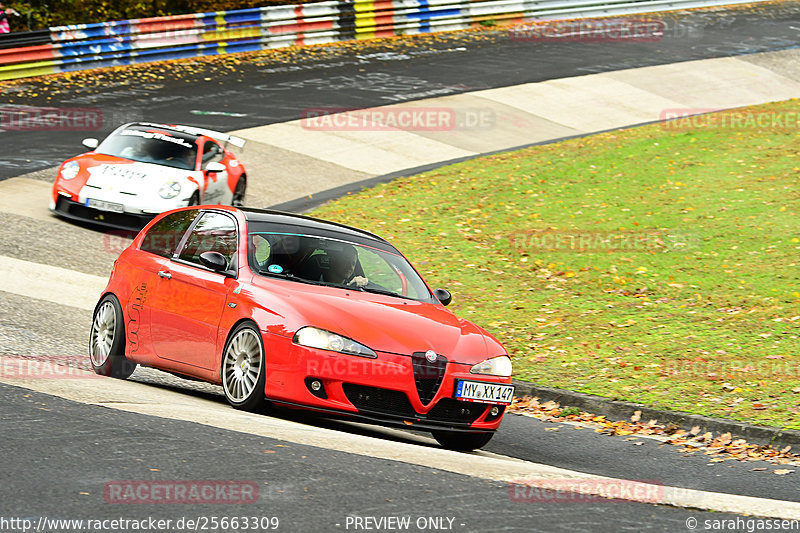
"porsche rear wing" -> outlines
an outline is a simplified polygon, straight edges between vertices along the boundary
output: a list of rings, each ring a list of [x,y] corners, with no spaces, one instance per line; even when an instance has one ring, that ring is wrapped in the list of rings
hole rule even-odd
[[[192,135],[203,135],[224,143],[229,143],[240,148],[243,148],[246,142],[244,139],[234,136],[212,130],[188,126],[156,124],[152,123],[137,123],[141,125],[160,127],[171,129]]]

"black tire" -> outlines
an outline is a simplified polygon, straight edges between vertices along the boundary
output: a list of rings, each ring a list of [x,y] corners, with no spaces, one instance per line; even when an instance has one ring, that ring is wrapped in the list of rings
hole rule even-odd
[[[117,298],[110,294],[102,298],[94,310],[90,337],[89,352],[90,362],[96,374],[121,379],[125,379],[133,373],[137,365],[126,358],[124,354],[126,341],[125,337],[124,318],[121,306]]]
[[[246,192],[246,176],[241,176],[238,181],[233,193],[232,206],[236,207],[240,207],[244,206],[244,200]]]
[[[189,201],[188,206],[195,206],[200,205],[200,201],[199,192],[195,191],[192,195]]]
[[[266,373],[263,340],[257,328],[251,322],[243,322],[231,332],[222,354],[220,367],[223,390],[227,401],[234,408],[247,411],[259,411],[265,409],[269,403],[265,396],[265,387]]]
[[[486,445],[494,436],[494,432],[482,433],[474,433],[450,431],[432,431],[433,436],[441,446],[447,449],[458,451],[472,451],[480,448]]]

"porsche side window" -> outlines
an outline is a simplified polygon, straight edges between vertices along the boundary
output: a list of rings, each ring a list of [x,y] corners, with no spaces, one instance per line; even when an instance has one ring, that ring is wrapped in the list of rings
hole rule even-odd
[[[195,210],[188,210],[175,213],[164,218],[153,226],[143,238],[140,250],[152,253],[167,258],[171,257],[175,251],[181,239],[195,218],[198,212]]]
[[[230,268],[234,259],[237,246],[236,227],[232,218],[224,214],[215,212],[206,212],[193,229],[179,255],[179,259],[200,265],[199,257],[203,252],[212,251],[221,253],[226,259]]]
[[[204,169],[208,163],[215,162],[221,162],[224,158],[224,154],[220,147],[215,143],[211,141],[207,141],[204,146],[203,157],[202,156],[203,164]]]

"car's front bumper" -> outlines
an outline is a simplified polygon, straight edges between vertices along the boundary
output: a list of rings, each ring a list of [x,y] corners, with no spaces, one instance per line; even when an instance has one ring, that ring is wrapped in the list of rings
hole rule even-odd
[[[445,370],[429,401],[425,402],[420,393],[419,372],[415,372],[411,356],[379,352],[375,359],[347,355],[280,342],[282,350],[287,350],[291,367],[269,367],[265,392],[269,399],[281,404],[309,409],[329,415],[345,416],[380,424],[404,427],[409,429],[490,432],[497,430],[505,410],[504,405],[456,400],[454,396],[457,380],[463,380],[510,384],[510,378],[469,374],[470,365],[447,361]],[[320,383],[321,389],[316,391],[311,387],[314,380]],[[265,335],[265,341],[274,340]]]
[[[150,214],[118,213],[95,209],[69,199],[62,195],[58,195],[55,205],[51,205],[51,210],[56,214],[65,218],[87,222],[115,229],[138,231],[146,225],[156,214]]]

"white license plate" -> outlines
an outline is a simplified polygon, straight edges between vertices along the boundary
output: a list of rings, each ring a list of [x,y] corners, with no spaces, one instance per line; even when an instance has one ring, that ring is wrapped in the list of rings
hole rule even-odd
[[[113,212],[120,213],[124,213],[124,206],[121,204],[100,200],[92,199],[87,199],[85,206],[93,208],[100,210]]]
[[[514,392],[514,386],[505,384],[488,383],[482,382],[458,380],[456,385],[455,398],[466,401],[489,403],[506,405],[512,403]]]

